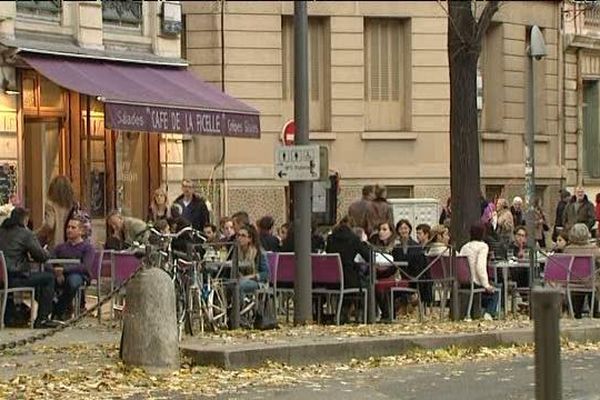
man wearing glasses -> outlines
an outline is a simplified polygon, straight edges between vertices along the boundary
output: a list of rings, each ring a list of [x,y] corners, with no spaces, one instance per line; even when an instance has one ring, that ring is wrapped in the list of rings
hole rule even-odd
[[[182,180],[182,194],[174,201],[182,206],[182,217],[184,218],[191,224],[194,229],[201,231],[203,230],[204,226],[210,223],[209,212],[205,202],[199,195],[195,193],[193,183],[187,179]]]

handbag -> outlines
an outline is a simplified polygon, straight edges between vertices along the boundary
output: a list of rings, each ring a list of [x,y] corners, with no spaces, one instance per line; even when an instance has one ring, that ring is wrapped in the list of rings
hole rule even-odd
[[[279,329],[276,316],[276,307],[274,297],[270,294],[268,292],[258,306],[256,312],[254,322],[254,329],[261,330],[266,330]]]

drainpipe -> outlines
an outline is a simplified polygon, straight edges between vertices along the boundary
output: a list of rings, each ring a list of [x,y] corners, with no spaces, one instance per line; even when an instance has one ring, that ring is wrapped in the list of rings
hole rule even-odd
[[[228,210],[227,187],[225,166],[226,144],[226,140],[224,134],[221,137],[221,157],[213,167],[212,169],[211,176],[215,177],[215,172],[219,166],[221,166],[222,182],[223,182],[222,191],[220,198],[220,202],[219,212],[220,216],[228,215]],[[220,20],[221,62],[221,89],[224,94],[225,92],[225,50],[224,17],[224,10],[225,0],[220,0]],[[216,192],[214,189],[216,185],[213,177],[213,196]],[[214,196],[213,198],[212,204],[215,205]]]
[[[578,47],[577,54],[577,115],[577,128],[576,132],[577,148],[577,166],[576,181],[575,186],[583,184],[583,136],[582,138],[583,130],[583,81],[581,69],[582,55],[582,49]]]
[[[565,64],[564,57],[564,27],[563,23],[564,7],[563,2],[559,3],[557,19],[558,27],[559,29],[557,54],[558,60],[558,90],[557,94],[558,114],[557,128],[558,130],[558,156],[560,171],[560,184],[561,188],[565,185],[566,175],[565,177],[566,168],[566,164],[564,148],[566,144],[565,131],[565,116],[564,97],[565,93],[564,88]]]

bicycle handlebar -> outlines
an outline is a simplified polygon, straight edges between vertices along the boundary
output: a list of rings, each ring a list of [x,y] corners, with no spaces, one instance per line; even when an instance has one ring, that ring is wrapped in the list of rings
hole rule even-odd
[[[153,227],[149,228],[149,231],[153,234],[162,238],[174,239],[178,238],[184,234],[190,232],[195,236],[200,238],[205,241],[208,239],[198,231],[194,229],[190,226],[182,228],[179,232],[173,233],[163,233],[157,230]]]

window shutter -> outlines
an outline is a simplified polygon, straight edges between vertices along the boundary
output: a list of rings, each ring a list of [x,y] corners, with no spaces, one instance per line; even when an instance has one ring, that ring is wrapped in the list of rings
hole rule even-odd
[[[589,81],[584,84],[584,133],[583,138],[584,158],[585,168],[588,175],[592,178],[600,178],[600,128],[598,114],[599,110],[598,87],[598,81]]]

